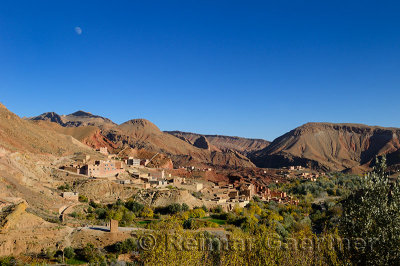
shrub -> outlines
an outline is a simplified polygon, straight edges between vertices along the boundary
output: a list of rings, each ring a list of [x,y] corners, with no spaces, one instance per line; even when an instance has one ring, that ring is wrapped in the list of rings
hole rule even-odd
[[[83,195],[79,195],[79,202],[88,202],[88,198],[87,197]]]
[[[182,211],[184,211],[184,212],[189,210],[189,206],[185,203],[182,203]]]
[[[79,254],[82,259],[92,264],[93,263],[100,263],[105,261],[105,257],[99,249],[95,248],[93,244],[89,243],[80,251],[80,254]]]
[[[75,257],[75,250],[71,247],[68,247],[64,248],[64,255],[67,259],[71,259]]]
[[[145,208],[141,211],[140,216],[146,218],[153,218],[154,213],[152,209],[149,207],[143,207]]]

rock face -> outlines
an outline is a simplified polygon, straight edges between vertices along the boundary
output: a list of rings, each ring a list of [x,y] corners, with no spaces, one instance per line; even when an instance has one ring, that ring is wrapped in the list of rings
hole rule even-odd
[[[66,126],[66,125],[63,121],[61,117],[62,116],[60,116],[54,112],[46,112],[48,113],[44,113],[39,116],[32,118],[32,120],[37,121],[48,121],[56,123],[62,126]]]
[[[387,154],[391,155],[400,149],[400,129],[396,128],[387,128],[357,124],[310,123],[307,123],[277,138],[265,149],[253,153],[249,156],[257,166],[277,168],[292,165],[300,165],[335,171],[349,170],[362,167],[368,168],[377,155]]]
[[[210,146],[208,141],[205,136],[201,136],[197,139],[196,140],[193,145],[196,147],[207,150],[210,150]]]

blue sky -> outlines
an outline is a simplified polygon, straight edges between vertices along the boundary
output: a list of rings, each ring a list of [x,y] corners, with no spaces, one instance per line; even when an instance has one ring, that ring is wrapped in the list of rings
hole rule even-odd
[[[262,138],[270,140],[306,122],[350,122],[399,127],[400,65],[400,5],[398,1],[192,1],[39,1],[7,1],[0,2],[0,101],[19,116],[33,116],[49,111],[68,114],[80,109],[107,117],[119,123],[135,118],[147,118],[164,130],[179,130],[210,134],[220,134]]]

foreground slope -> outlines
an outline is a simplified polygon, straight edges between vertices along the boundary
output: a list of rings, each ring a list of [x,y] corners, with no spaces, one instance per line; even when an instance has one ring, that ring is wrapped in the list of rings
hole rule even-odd
[[[84,145],[72,137],[66,135],[54,133],[34,124],[33,122],[22,119],[7,109],[4,105],[0,104],[0,146],[11,151],[26,151],[39,154],[43,154],[62,155],[67,153],[71,153],[90,150]]]
[[[396,128],[388,128],[355,124],[312,123],[307,123],[287,133],[276,139],[266,148],[260,151],[254,152],[251,156],[252,160],[260,167],[272,167],[277,168],[290,165],[298,165],[311,166],[327,170],[362,170],[368,168],[376,155],[389,154],[397,151],[400,147],[399,137],[400,135],[400,129]]]

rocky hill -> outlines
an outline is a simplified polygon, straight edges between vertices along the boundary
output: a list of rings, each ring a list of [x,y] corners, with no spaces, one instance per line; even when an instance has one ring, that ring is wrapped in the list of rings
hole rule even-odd
[[[24,120],[8,110],[5,106],[0,104],[0,146],[10,151],[26,151],[38,154],[47,154],[60,155],[82,151],[86,151],[89,150],[87,146],[81,144],[81,143],[70,136],[55,133],[47,130],[37,125],[31,121]]]
[[[234,153],[233,152],[211,151],[207,149],[197,147],[185,141],[170,134],[163,132],[155,125],[149,121],[144,119],[133,119],[118,126],[109,131],[108,130],[107,138],[121,147],[127,145],[130,147],[138,149],[144,149],[150,151],[163,153],[171,156],[174,162],[177,162],[181,165],[200,164],[226,166],[231,166],[254,167],[254,164],[247,158]]]
[[[95,126],[104,129],[111,128],[117,125],[109,119],[100,116],[94,115],[88,112],[78,111],[68,115],[58,115],[57,113],[51,112],[44,113],[40,115],[35,117],[29,118],[30,120],[39,121],[48,121],[57,123],[62,126],[65,127],[91,126]]]
[[[237,137],[216,135],[204,135],[193,133],[177,131],[166,131],[166,132],[196,146],[196,141],[199,143],[205,143],[205,142],[209,144],[209,149],[217,151],[221,151],[232,150],[246,155],[252,152],[260,150],[266,148],[270,143],[269,141],[261,139],[253,139]],[[207,145],[201,144],[205,146]]]
[[[259,151],[254,152],[249,156],[257,166],[277,168],[285,166],[294,165],[312,166],[321,169],[338,171],[347,170],[351,170],[358,172],[365,170],[369,168],[376,155],[388,154],[389,157],[400,149],[400,129],[396,128],[388,128],[355,124],[312,123],[307,123],[277,138],[267,147]]]

